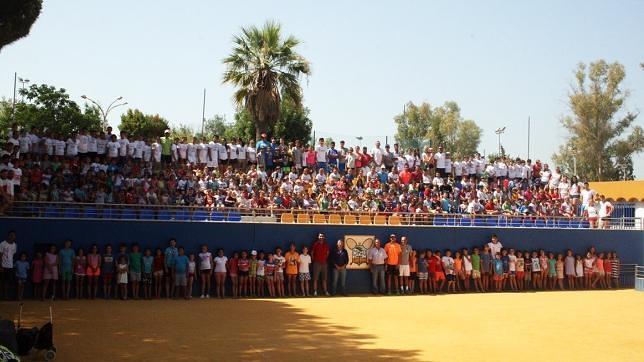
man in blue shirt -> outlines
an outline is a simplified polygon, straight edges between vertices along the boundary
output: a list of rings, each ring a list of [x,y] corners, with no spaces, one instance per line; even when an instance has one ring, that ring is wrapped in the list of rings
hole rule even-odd
[[[272,167],[272,149],[271,144],[267,141],[267,137],[266,133],[262,133],[261,138],[256,144],[257,160],[259,166],[264,166],[267,171],[271,165]]]
[[[70,295],[72,275],[73,262],[75,255],[75,251],[71,248],[72,242],[71,240],[66,240],[64,243],[64,247],[59,253],[60,270],[62,282],[62,295],[65,300],[69,299]]]
[[[179,295],[183,295],[188,300],[188,294],[186,290],[187,282],[187,276],[188,264],[189,260],[184,251],[184,247],[178,247],[178,255],[174,259],[174,273],[175,287],[179,288],[178,294],[175,297],[175,298]]]
[[[339,279],[342,291],[342,295],[347,296],[346,289],[346,268],[349,261],[348,257],[348,253],[344,247],[344,243],[342,240],[338,240],[336,246],[336,250],[333,251],[330,256],[330,259],[333,265],[333,274],[332,295],[337,295],[337,287],[338,281]]]
[[[174,287],[175,283],[174,276],[174,271],[177,255],[178,257],[178,250],[176,247],[176,239],[172,238],[169,242],[170,245],[165,249],[164,255],[165,265],[166,285],[166,297],[169,298],[174,294]]]

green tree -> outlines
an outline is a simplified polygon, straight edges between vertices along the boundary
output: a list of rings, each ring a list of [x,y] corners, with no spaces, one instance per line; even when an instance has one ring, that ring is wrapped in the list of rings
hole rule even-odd
[[[204,135],[209,141],[216,135],[224,136],[228,130],[232,126],[226,122],[225,116],[221,115],[215,115],[214,117],[209,119],[205,121],[204,126]]]
[[[461,157],[474,154],[477,152],[483,130],[472,120],[462,120],[459,124],[456,131],[456,138],[453,147],[454,152],[457,157]]]
[[[2,0],[0,3],[0,50],[5,46],[19,39],[28,35],[33,24],[40,14],[42,7],[42,0]]]
[[[621,88],[625,75],[624,66],[617,62],[610,64],[601,59],[588,65],[579,64],[575,73],[575,82],[568,98],[572,115],[563,118],[561,123],[568,132],[568,139],[559,149],[558,153],[553,155],[553,161],[568,171],[572,171],[573,157],[576,157],[578,177],[585,180],[596,181],[624,179],[633,179],[632,168],[632,155],[641,152],[644,148],[644,135],[641,126],[632,126],[638,115],[627,111],[622,117],[617,114],[624,110],[624,103],[629,93]],[[624,134],[630,129],[630,134]]]
[[[25,97],[25,102],[16,103],[15,121],[20,127],[27,128],[35,127],[44,132],[53,132],[66,137],[82,129],[90,131],[97,131],[101,129],[101,117],[98,109],[87,104],[82,111],[77,103],[69,99],[69,96],[63,88],[57,89],[52,86],[35,84],[19,92]],[[0,128],[8,129],[13,122],[11,111],[0,112]]]
[[[179,124],[178,126],[172,127],[171,132],[171,137],[181,139],[185,139],[190,142],[192,141],[194,136],[195,136],[195,133],[193,128],[187,125],[183,124]]]
[[[128,109],[127,112],[121,115],[121,122],[118,130],[127,132],[131,136],[137,137],[138,136],[142,136],[146,139],[161,137],[165,130],[169,128],[168,122],[157,114],[153,115],[143,114],[139,109]]]
[[[238,108],[245,108],[249,112],[256,127],[255,135],[257,139],[260,133],[270,131],[280,118],[281,108],[281,98],[285,96],[291,98],[296,105],[301,105],[302,92],[299,82],[300,77],[311,73],[309,62],[294,50],[301,42],[291,35],[284,39],[281,33],[281,26],[277,23],[268,21],[261,29],[254,26],[241,29],[241,34],[233,37],[234,45],[232,53],[222,61],[228,68],[223,75],[223,83],[231,84],[237,88],[234,94],[234,101]]]
[[[280,117],[273,128],[272,136],[273,135],[278,138],[283,138],[290,141],[297,140],[301,140],[304,144],[310,137],[313,125],[312,121],[309,117],[310,112],[308,108],[302,107],[286,96],[282,100]]]
[[[430,130],[432,121],[431,106],[424,101],[419,107],[412,102],[408,102],[405,107],[405,111],[401,114],[394,117],[394,121],[396,125],[397,129],[395,136],[396,141],[402,149],[413,148],[422,148],[426,143],[426,138]]]

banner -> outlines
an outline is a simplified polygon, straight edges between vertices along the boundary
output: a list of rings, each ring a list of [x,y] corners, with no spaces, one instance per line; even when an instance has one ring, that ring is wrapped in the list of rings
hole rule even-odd
[[[368,269],[368,251],[373,245],[375,237],[374,235],[345,235],[344,240],[345,247],[348,253],[349,263],[346,269]]]

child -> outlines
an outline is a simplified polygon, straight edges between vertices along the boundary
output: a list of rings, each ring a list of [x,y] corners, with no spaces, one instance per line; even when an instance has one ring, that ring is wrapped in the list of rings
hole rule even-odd
[[[557,283],[560,289],[560,290],[564,290],[563,282],[564,276],[564,266],[563,255],[558,253],[557,258],[556,264],[555,266],[557,279]]]
[[[165,257],[161,248],[156,248],[153,263],[154,288],[154,294],[157,299],[161,298],[162,285],[163,281],[165,261]]]
[[[441,293],[445,284],[446,277],[445,276],[445,272],[442,261],[441,254],[440,250],[436,250],[432,258],[432,265],[434,266],[433,271],[434,269],[433,276],[433,288],[435,293]],[[438,281],[441,283],[437,285]]]
[[[524,291],[525,283],[525,260],[521,251],[517,251],[516,262],[516,276],[517,290],[520,291]]]
[[[239,297],[248,297],[248,281],[249,277],[250,261],[248,258],[248,253],[245,251],[241,251],[241,258],[238,259],[239,281]]]
[[[571,290],[575,289],[575,259],[572,250],[568,249],[566,253],[566,256],[564,260],[564,272],[567,279],[568,284],[568,288]]]
[[[80,247],[77,251],[77,254],[74,259],[74,273],[76,284],[76,295],[77,299],[84,298],[84,280],[86,275],[87,263],[87,259],[84,253],[84,249]]]
[[[16,276],[18,284],[17,295],[17,300],[22,302],[24,291],[24,287],[28,278],[30,265],[27,259],[27,253],[23,252],[19,255],[19,259],[15,263]]]
[[[489,247],[486,243],[483,247],[483,251],[481,255],[481,272],[482,276],[481,277],[482,281],[483,291],[488,291],[490,286],[489,283],[490,279],[492,276],[490,273],[490,269],[492,262],[493,257],[490,252]]]
[[[501,258],[501,253],[497,252],[493,261],[493,270],[494,274],[493,279],[495,287],[495,291],[499,292],[502,290],[503,274],[503,262]]]
[[[435,271],[436,267],[435,260],[433,257],[433,253],[431,249],[427,249],[425,253],[425,261],[428,267],[428,271],[427,292],[430,293],[435,293]]]
[[[467,248],[464,248],[462,251],[464,278],[463,277],[465,291],[469,291],[470,287],[470,280],[472,272],[472,264],[471,257]]]
[[[611,288],[612,268],[612,255],[611,251],[606,253],[606,257],[604,260],[604,283],[605,287],[610,289]]]
[[[178,254],[175,260],[175,264],[173,269],[174,273],[175,287],[179,291],[174,296],[175,299],[182,295],[188,300],[188,296],[186,288],[187,284],[187,279],[189,260],[187,256],[185,255],[185,251],[183,247],[178,247]]]
[[[232,258],[228,262],[227,269],[230,277],[232,290],[232,294],[233,298],[239,298],[239,268],[238,264],[239,260],[239,252],[234,252]],[[224,288],[222,283],[222,290]],[[222,251],[222,257],[223,255],[223,249]],[[225,281],[225,274],[224,279]]]
[[[284,257],[285,261],[285,271],[287,282],[287,296],[294,297],[297,293],[296,281],[298,272],[298,267],[297,263],[299,258],[299,254],[297,253],[295,244],[291,243],[289,247],[289,251],[285,253]]]
[[[213,262],[215,266],[214,268],[216,287],[216,296],[222,300],[225,296],[225,282],[227,270],[228,258],[224,254],[224,250],[220,248],[217,252],[217,256],[214,258]],[[233,296],[235,296],[237,292],[237,268],[236,263],[231,263],[230,266],[231,279],[233,286]],[[235,260],[238,260],[236,252],[235,255]],[[208,294],[206,294],[206,298],[210,298]],[[234,270],[234,280],[233,277],[233,268]]]
[[[153,275],[153,271],[154,257],[152,256],[152,252],[150,248],[145,248],[144,255],[142,259],[143,265],[143,274],[142,279],[144,286],[144,298],[148,300],[152,299],[152,290],[151,290]]]
[[[532,279],[532,261],[531,256],[529,251],[525,251],[524,254],[525,279],[525,284],[524,289],[526,290],[531,287]]]
[[[41,252],[36,252],[34,260],[32,262],[32,272],[33,294],[34,298],[42,297],[42,286],[43,278],[44,262],[43,257]]]
[[[486,292],[481,282],[481,267],[482,263],[481,258],[478,247],[474,247],[473,254],[471,257],[472,265],[472,276],[473,282],[476,292]]]
[[[213,259],[212,254],[208,251],[208,247],[205,244],[201,246],[201,251],[198,255],[199,259],[199,271],[201,283],[201,293],[200,298],[210,298],[210,288],[212,273],[213,273],[212,269]],[[225,271],[225,264],[224,269]]]
[[[265,279],[265,264],[266,264],[264,252],[260,250],[258,257],[257,266],[257,288],[256,292],[258,297],[264,297]]]
[[[592,282],[591,284],[594,269],[595,265],[595,259],[592,255],[591,252],[587,252],[586,256],[583,261],[584,269],[584,285],[586,289],[591,289],[592,285]]]
[[[114,266],[115,262],[114,257],[112,253],[112,246],[108,244],[105,248],[105,252],[102,257],[102,261],[101,268],[103,276],[103,294],[105,299],[111,299],[112,279],[114,271]]]
[[[540,281],[541,289],[545,289],[547,288],[548,274],[549,273],[548,266],[548,258],[544,250],[540,250],[539,253],[539,260],[541,273],[540,274]]]
[[[248,278],[249,294],[252,298],[256,296],[256,287],[257,265],[257,251],[252,249],[249,263]]]
[[[426,257],[426,251],[420,253],[418,260],[418,277],[420,293],[425,295],[427,292],[428,268],[428,263]]]
[[[542,289],[541,266],[540,258],[538,256],[537,252],[533,250],[531,261],[532,273],[533,285],[533,289],[536,290]]]
[[[56,292],[56,286],[58,279],[58,270],[59,260],[57,252],[55,245],[51,245],[48,252],[45,254],[44,263],[43,278],[44,284],[43,289],[42,300],[46,299],[49,285],[51,282],[52,288],[52,300],[56,299],[55,298]]]
[[[120,255],[118,261],[117,270],[118,274],[117,281],[119,291],[117,293],[117,298],[119,293],[122,300],[127,300],[127,296],[128,292],[127,290],[128,280],[128,266],[126,256]]]
[[[614,285],[614,286],[617,290],[620,287],[619,280],[621,269],[621,264],[617,254],[614,250],[612,253],[611,270],[612,278]]]
[[[196,273],[196,268],[195,255],[194,253],[190,253],[188,258],[187,281],[186,295],[186,299],[192,299],[192,297],[193,285]]]
[[[98,252],[98,248],[96,244],[92,245],[90,253],[87,257],[87,269],[86,273],[88,278],[88,297],[91,299],[95,299],[97,295],[98,285],[98,280],[101,271],[100,267],[101,261],[101,256]]]
[[[73,267],[75,254],[74,250],[71,248],[72,242],[71,240],[66,240],[64,243],[64,247],[59,253],[59,259],[61,272],[62,286],[62,297],[64,300],[68,300],[70,296],[71,288],[71,284],[73,271]]]
[[[576,255],[575,260],[575,280],[574,284],[578,289],[584,287],[584,273],[583,262],[580,255]]]
[[[460,251],[456,250],[455,252],[454,263],[455,287],[456,291],[460,292],[461,290],[461,281],[464,280],[464,275],[463,262],[462,257]],[[448,285],[448,293],[449,291],[449,283]]]
[[[596,257],[595,264],[595,268],[593,272],[593,275],[594,279],[592,283],[592,289],[593,287],[593,290],[599,281],[599,286],[600,288],[604,288],[605,274],[603,263],[604,253],[599,253],[598,257]]]
[[[503,278],[502,282],[501,289],[504,290],[506,289],[506,285],[509,279],[509,257],[507,249],[503,248],[501,251],[501,258],[503,269]]]
[[[129,280],[131,284],[133,299],[138,300],[140,293],[140,283],[142,279],[142,257],[139,245],[136,243],[132,245],[132,252],[130,253],[128,258]],[[124,246],[122,244],[121,249],[121,255],[126,255]]]
[[[410,275],[408,279],[408,286],[407,286],[409,293],[414,294],[415,294],[415,282],[417,278],[418,263],[417,262],[416,250],[412,249],[410,253],[409,260]]]
[[[549,251],[547,260],[548,266],[548,270],[549,288],[550,290],[554,290],[557,277],[556,266],[556,260],[553,253]]]
[[[310,265],[312,261],[311,257],[308,253],[308,247],[304,246],[298,260],[298,276],[300,283],[301,292],[303,296],[310,296],[309,287],[310,282],[311,278],[310,273]]]
[[[441,258],[442,265],[445,272],[446,277],[447,281],[447,291],[449,294],[450,289],[454,292],[456,291],[455,280],[455,273],[454,260],[451,256],[451,249],[446,249],[445,256]]]
[[[265,266],[265,270],[266,282],[268,289],[268,293],[270,297],[275,297],[275,286],[274,281],[275,265],[274,258],[272,253],[268,253],[267,260]]]
[[[284,297],[284,268],[286,260],[284,256],[282,256],[282,251],[280,247],[276,247],[274,258],[276,264],[275,277],[275,285],[276,293],[277,297]]]
[[[508,255],[509,273],[510,287],[512,291],[517,291],[518,289],[516,277],[517,270],[516,266],[517,262],[517,257],[515,254],[515,250],[511,248]]]

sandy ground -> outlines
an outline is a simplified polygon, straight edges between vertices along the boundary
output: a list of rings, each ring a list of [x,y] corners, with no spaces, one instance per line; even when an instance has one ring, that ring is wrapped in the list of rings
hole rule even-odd
[[[541,361],[548,360],[571,361],[644,361],[644,293],[630,290],[617,291],[557,292],[514,294],[475,294],[399,297],[363,297],[271,300],[111,301],[58,301],[54,303],[54,327],[59,361],[155,360],[236,361],[326,360],[336,358],[347,360],[412,360]],[[24,305],[23,325],[41,325],[48,317],[48,303],[28,301]],[[1,302],[0,316],[17,318],[17,302]]]

